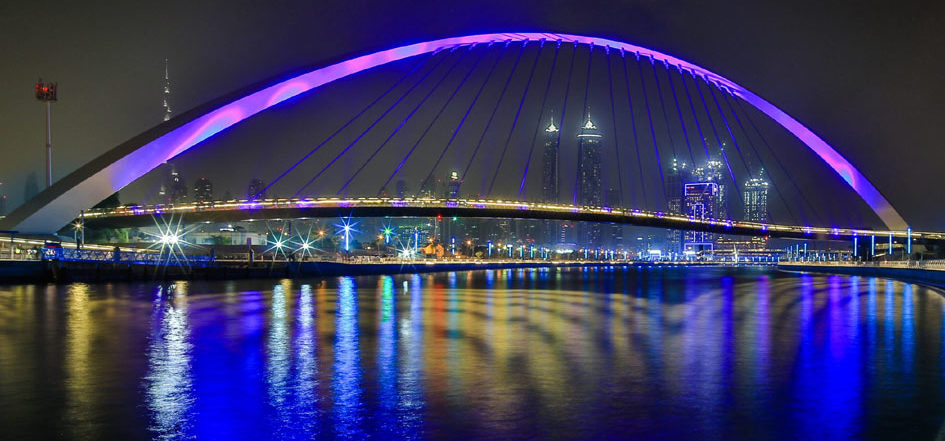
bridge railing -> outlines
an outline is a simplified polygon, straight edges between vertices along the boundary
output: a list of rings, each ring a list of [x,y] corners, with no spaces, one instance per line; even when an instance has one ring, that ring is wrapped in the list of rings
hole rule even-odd
[[[865,267],[888,268],[903,268],[945,271],[945,260],[939,259],[933,260],[920,260],[898,261],[814,261],[810,262],[800,261],[784,261],[779,264],[782,266],[822,266],[845,267]]]
[[[156,265],[195,266],[205,266],[213,262],[212,257],[208,256],[173,254],[163,252],[147,251],[133,251],[90,249],[64,248],[46,248],[42,250],[41,259],[49,261],[96,262],[126,263]]]

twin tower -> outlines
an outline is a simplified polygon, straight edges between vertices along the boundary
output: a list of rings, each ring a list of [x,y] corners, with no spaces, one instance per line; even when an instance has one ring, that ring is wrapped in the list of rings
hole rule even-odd
[[[577,205],[604,206],[601,170],[601,144],[603,136],[587,112],[577,136],[578,141],[576,186],[570,201],[560,193],[560,171],[561,153],[559,147],[561,134],[553,119],[544,131],[545,138],[543,156],[542,183],[542,201],[549,203],[570,202]],[[580,242],[592,247],[601,245],[601,226],[597,224],[589,224],[576,233]],[[606,203],[612,205],[619,204],[619,192],[613,191],[614,195],[609,194]],[[560,236],[567,234],[559,229],[553,235]],[[560,237],[559,242],[571,242],[568,238]]]

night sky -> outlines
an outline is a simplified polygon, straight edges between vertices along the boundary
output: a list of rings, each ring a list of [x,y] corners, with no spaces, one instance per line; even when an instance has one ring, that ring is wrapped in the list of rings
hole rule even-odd
[[[8,210],[22,201],[24,181],[31,171],[43,179],[43,109],[31,93],[37,77],[59,82],[59,101],[53,107],[55,175],[57,179],[99,154],[162,121],[161,94],[164,57],[169,58],[175,114],[252,83],[303,67],[322,65],[364,53],[425,40],[484,32],[545,31],[592,35],[624,41],[667,52],[721,74],[764,97],[811,128],[858,167],[915,228],[945,230],[945,198],[939,184],[944,157],[945,122],[945,2],[773,2],[583,1],[404,2],[328,1],[306,4],[283,2],[114,2],[44,4],[41,8],[30,2],[0,3],[0,150],[0,191],[9,195]],[[343,122],[412,65],[409,61],[342,82],[330,91],[292,101],[208,142],[205,149],[184,155],[177,164],[189,182],[201,174],[215,180],[221,195],[225,188],[240,196],[251,174],[267,180]],[[127,196],[144,200],[153,187],[142,183]],[[829,204],[833,193],[819,195],[818,204]],[[220,171],[221,157],[229,169]],[[836,197],[850,196],[839,189]]]

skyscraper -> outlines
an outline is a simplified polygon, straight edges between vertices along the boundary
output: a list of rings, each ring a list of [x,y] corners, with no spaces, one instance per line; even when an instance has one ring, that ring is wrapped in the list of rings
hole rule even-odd
[[[24,203],[32,199],[35,195],[39,193],[38,178],[36,172],[32,172],[28,174],[24,185]]]
[[[684,214],[683,195],[684,184],[689,181],[689,172],[685,162],[680,162],[674,156],[670,170],[666,175],[667,205],[667,213],[679,215]],[[675,253],[681,253],[683,233],[682,230],[672,229],[668,231],[670,247],[667,251]]]
[[[559,137],[559,131],[552,120],[544,132],[544,145],[543,158],[542,181],[542,201],[548,203],[558,203],[558,195]]]
[[[187,201],[188,195],[187,185],[182,177],[171,164],[170,166],[170,173],[165,177],[165,181],[162,185],[161,203],[167,203],[171,204],[176,203],[183,203]]]
[[[396,197],[402,199],[407,196],[407,182],[403,179],[399,179],[396,183]]]
[[[173,166],[166,162],[161,167],[162,178],[158,194],[158,201],[162,204],[166,204],[175,202],[171,194],[173,192],[170,186],[174,172]],[[169,104],[170,100],[170,85],[168,71],[168,61],[165,57],[164,64],[165,69],[164,76],[164,86],[162,94],[163,101],[162,105],[163,111],[163,121],[169,121],[172,112]],[[184,187],[183,194],[186,195],[186,187]]]
[[[211,202],[213,199],[213,187],[212,182],[207,178],[203,177],[198,179],[194,186],[194,202],[201,203]]]
[[[718,217],[718,198],[719,186],[713,182],[700,182],[698,183],[687,183],[684,187],[684,193],[685,214],[691,218],[698,220],[713,219]],[[714,247],[714,235],[710,233],[693,231],[686,231],[684,239],[684,250],[696,252],[707,251],[711,252]]]
[[[172,111],[169,103],[170,101],[170,87],[168,67],[168,61],[165,57],[164,64],[165,69],[164,76],[163,103],[163,109],[164,113],[163,120],[168,121],[171,117]]]
[[[744,220],[752,222],[756,222],[765,223],[769,221],[768,204],[767,205],[769,183],[764,176],[764,169],[762,168],[756,177],[749,178],[744,185]]]
[[[696,168],[692,171],[692,180],[689,182],[711,182],[717,184],[717,202],[715,216],[718,218],[728,218],[728,202],[727,193],[728,187],[725,180],[726,173],[724,164],[716,158],[710,158],[704,166]]]
[[[587,206],[602,206],[601,169],[601,146],[602,136],[598,128],[592,121],[588,111],[586,121],[577,135],[578,139],[578,160],[577,164],[578,182],[577,195],[578,203]],[[599,247],[601,243],[601,225],[596,223],[584,224],[581,247]]]
[[[544,131],[544,148],[542,158],[542,201],[546,203],[559,203],[558,181],[559,163],[559,130],[555,125],[552,118],[550,123]],[[542,222],[543,234],[543,241],[545,245],[553,246],[561,241],[560,234],[560,222],[546,220]]]
[[[248,185],[246,196],[247,200],[251,200],[266,199],[266,185],[261,179],[257,178],[252,178]]]
[[[458,199],[460,189],[462,182],[459,175],[457,171],[451,171],[449,177],[449,181],[447,197],[449,199]]]

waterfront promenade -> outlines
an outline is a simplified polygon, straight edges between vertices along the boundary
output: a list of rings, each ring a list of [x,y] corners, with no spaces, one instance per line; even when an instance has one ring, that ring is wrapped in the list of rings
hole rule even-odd
[[[882,277],[935,286],[945,288],[945,260],[929,260],[927,261],[859,262],[838,261],[810,262],[778,262],[777,268],[786,271],[838,274],[872,277]]]

